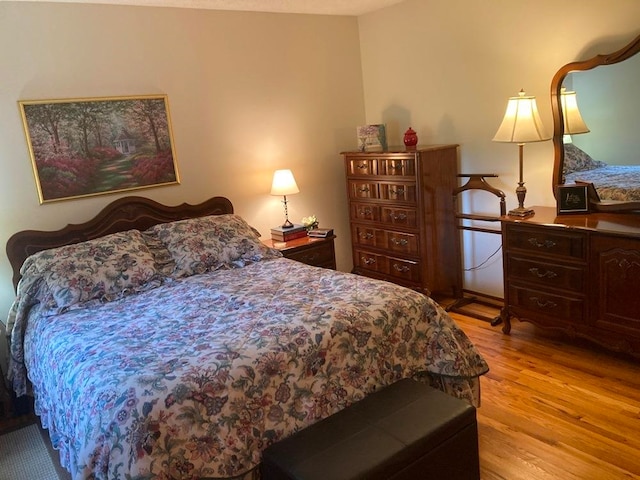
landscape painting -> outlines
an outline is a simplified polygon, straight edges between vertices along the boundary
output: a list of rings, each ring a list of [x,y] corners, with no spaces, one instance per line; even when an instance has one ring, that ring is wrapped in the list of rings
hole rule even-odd
[[[115,97],[61,100],[19,101],[20,109],[41,203],[107,193],[179,183],[168,104],[167,95],[149,95],[133,97]]]

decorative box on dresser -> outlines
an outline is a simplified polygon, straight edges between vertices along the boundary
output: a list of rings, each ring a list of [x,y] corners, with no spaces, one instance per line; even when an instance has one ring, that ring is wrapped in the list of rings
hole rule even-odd
[[[534,207],[535,215],[525,219],[502,217],[505,305],[502,311],[503,331],[509,334],[511,327],[511,315],[542,327],[563,331],[572,337],[586,338],[610,349],[640,357],[640,215],[604,213],[556,216],[556,209],[551,207]]]
[[[458,145],[419,146],[415,149],[393,149],[382,152],[344,152],[350,219],[354,273],[389,281],[429,294],[436,293],[452,294],[461,282],[458,271],[459,265],[455,239],[458,234],[454,221],[453,192],[457,185]]]

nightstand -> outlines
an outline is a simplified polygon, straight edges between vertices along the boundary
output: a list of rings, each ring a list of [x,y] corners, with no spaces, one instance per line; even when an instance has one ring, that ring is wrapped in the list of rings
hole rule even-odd
[[[332,269],[336,270],[336,263],[334,241],[336,235],[325,238],[318,238],[304,237],[285,242],[280,242],[269,239],[262,241],[268,246],[280,250],[285,258],[295,260],[309,265]]]

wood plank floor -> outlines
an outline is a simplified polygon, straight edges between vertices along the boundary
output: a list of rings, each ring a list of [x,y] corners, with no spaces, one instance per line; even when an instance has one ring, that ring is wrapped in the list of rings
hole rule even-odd
[[[482,480],[574,480],[640,479],[640,361],[613,354],[589,343],[571,340],[556,334],[551,334],[530,324],[514,320],[511,335],[504,335],[499,326],[492,328],[488,322],[453,313],[453,317],[482,353],[490,365],[490,372],[481,379],[482,404],[477,413],[478,420],[481,473]]]

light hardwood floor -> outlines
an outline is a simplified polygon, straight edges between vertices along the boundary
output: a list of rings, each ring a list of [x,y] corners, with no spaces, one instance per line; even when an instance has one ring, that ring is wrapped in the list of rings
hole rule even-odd
[[[640,479],[640,361],[607,352],[586,342],[573,341],[537,328],[530,324],[514,320],[511,335],[503,335],[500,326],[492,327],[487,322],[453,313],[453,317],[489,362],[490,372],[481,379],[482,406],[477,410],[481,472],[482,480],[548,480],[553,479],[578,480]]]

